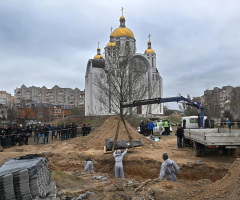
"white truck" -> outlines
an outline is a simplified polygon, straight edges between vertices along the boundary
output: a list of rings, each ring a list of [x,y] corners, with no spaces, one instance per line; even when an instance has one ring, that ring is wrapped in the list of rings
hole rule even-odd
[[[193,149],[193,152],[196,157],[203,156],[205,156],[207,152],[214,151],[221,151],[226,155],[231,155],[235,154],[237,147],[240,146],[240,131],[235,130],[231,129],[221,129],[217,128],[209,129],[201,129],[187,128],[187,123],[186,125],[186,129],[184,129],[183,147],[187,146],[188,145],[192,145]],[[190,117],[188,117],[190,122],[190,118],[197,118],[193,116]]]
[[[199,128],[199,117],[197,116],[185,116],[187,117],[182,117],[181,124],[182,122],[182,127],[184,127],[186,129],[195,129]],[[205,121],[207,118],[205,115],[203,118],[203,126],[205,126]]]

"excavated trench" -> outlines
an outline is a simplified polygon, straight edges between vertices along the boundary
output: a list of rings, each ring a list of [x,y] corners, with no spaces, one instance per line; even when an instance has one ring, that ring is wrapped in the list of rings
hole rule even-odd
[[[152,159],[144,157],[128,157],[128,159],[124,159],[123,162],[125,177],[129,179],[134,179],[138,181],[157,178],[159,175],[162,162]],[[218,180],[222,179],[228,171],[228,167],[216,167],[211,163],[199,162],[201,163],[179,164],[180,170],[178,176],[177,174],[178,179],[187,180],[202,180],[200,179]],[[59,159],[60,156],[54,155],[50,155],[52,156],[48,156],[51,161],[51,166],[49,167],[53,170],[70,171],[78,171],[84,169],[84,165],[85,155],[74,155],[66,160]],[[110,177],[114,177],[114,166],[115,162],[112,156],[106,155],[102,155],[104,156],[94,158],[94,168],[95,172],[105,173],[109,174]]]
[[[133,160],[127,160],[123,161],[124,170],[126,178],[138,180],[139,181],[149,179],[153,179],[158,177],[162,163],[158,161],[152,160],[138,160],[140,159],[135,160],[131,159]],[[221,168],[217,169],[216,167],[214,168],[204,163],[193,163],[195,164],[179,165],[180,169],[180,171],[178,175],[177,174],[178,179],[187,180],[199,180],[204,179],[217,180],[222,179],[225,175],[227,173],[228,169]],[[95,171],[97,172],[108,173],[109,175],[114,176],[114,163],[113,159],[106,159],[102,160],[97,160],[94,165]]]

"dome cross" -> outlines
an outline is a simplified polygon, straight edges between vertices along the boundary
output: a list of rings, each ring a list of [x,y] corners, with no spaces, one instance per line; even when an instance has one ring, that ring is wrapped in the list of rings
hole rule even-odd
[[[122,12],[122,17],[123,15],[123,8],[124,10],[123,6],[121,10]]]
[[[151,35],[149,33],[149,37],[148,35],[149,39],[150,42],[150,39]]]

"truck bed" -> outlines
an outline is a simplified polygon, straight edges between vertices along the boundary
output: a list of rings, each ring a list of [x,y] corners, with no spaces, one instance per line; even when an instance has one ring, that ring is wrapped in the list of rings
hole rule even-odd
[[[202,144],[206,146],[216,145],[233,146],[240,146],[240,131],[234,130],[229,131],[228,129],[219,129],[215,128],[217,129],[185,129],[184,132],[184,137],[186,138]]]

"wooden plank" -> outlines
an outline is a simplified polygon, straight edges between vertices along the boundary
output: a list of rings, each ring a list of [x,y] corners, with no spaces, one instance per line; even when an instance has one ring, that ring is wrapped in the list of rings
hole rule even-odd
[[[104,154],[112,154],[114,152],[112,151],[108,151],[106,150],[106,146],[104,146]]]

